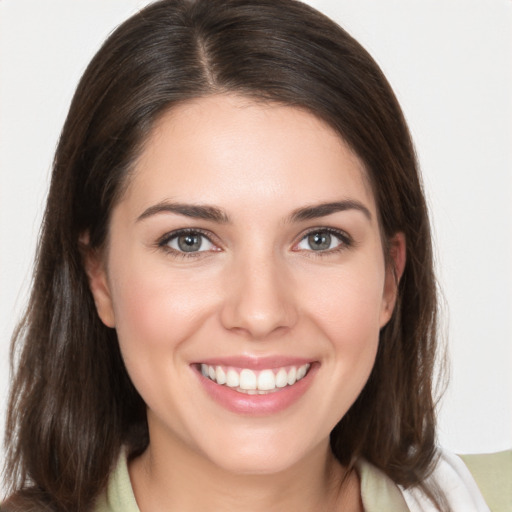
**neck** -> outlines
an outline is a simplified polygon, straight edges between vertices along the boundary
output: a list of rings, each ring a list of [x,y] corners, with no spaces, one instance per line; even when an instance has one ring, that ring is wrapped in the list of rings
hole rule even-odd
[[[293,510],[299,512],[346,510],[359,510],[360,503],[359,482],[355,472],[348,474],[333,456],[327,441],[290,468],[276,473],[266,474],[237,474],[217,466],[182,443],[165,444],[152,441],[146,451],[139,457],[132,461],[129,468],[135,495],[141,512],[164,512],[178,510],[185,512],[201,510],[222,510],[227,512],[244,510],[248,512]]]

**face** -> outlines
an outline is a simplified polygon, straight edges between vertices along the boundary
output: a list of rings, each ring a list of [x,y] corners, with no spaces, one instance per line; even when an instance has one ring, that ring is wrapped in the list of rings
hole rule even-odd
[[[285,469],[328,445],[329,433],[359,395],[374,365],[380,328],[390,319],[396,284],[385,264],[375,202],[361,161],[329,127],[309,113],[289,107],[256,103],[236,96],[211,96],[178,106],[165,114],[154,128],[137,163],[126,192],[112,212],[108,244],[101,259],[89,264],[90,283],[103,323],[116,329],[129,376],[147,405],[151,445],[167,443],[225,469],[243,473],[267,473]]]

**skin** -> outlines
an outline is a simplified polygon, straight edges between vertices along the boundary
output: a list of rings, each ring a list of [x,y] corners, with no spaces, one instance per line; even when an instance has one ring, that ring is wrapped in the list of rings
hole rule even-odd
[[[198,99],[175,107],[159,120],[147,141],[125,194],[112,211],[108,244],[100,258],[91,253],[86,264],[100,319],[107,325],[116,328],[127,370],[148,408],[150,447],[129,465],[132,484],[141,511],[257,510],[362,510],[358,478],[355,472],[346,474],[329,450],[329,433],[359,395],[371,372],[377,351],[379,331],[391,316],[396,294],[396,279],[384,256],[375,202],[362,162],[332,129],[309,113],[291,107],[263,104],[229,94]],[[315,372],[305,393],[291,405],[278,413],[249,416],[227,410],[206,393],[191,363],[234,355],[302,357],[315,363]],[[182,228],[200,229],[205,235],[202,250],[187,256],[177,252],[177,238],[165,245],[164,236]],[[194,218],[160,208],[170,202],[214,206],[229,218],[229,222]],[[309,219],[292,219],[293,213],[304,207],[348,200],[359,206]],[[391,258],[399,277],[405,262],[405,240],[399,233],[391,241]],[[313,251],[307,237],[309,232],[324,233],[326,229],[339,230],[340,236],[331,233],[331,249]]]

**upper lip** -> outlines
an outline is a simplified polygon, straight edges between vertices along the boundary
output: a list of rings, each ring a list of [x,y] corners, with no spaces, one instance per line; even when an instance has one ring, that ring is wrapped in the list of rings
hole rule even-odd
[[[277,368],[288,366],[300,366],[315,361],[309,358],[289,356],[280,355],[268,356],[242,356],[237,356],[217,357],[207,358],[196,362],[193,364],[205,364],[211,366],[226,366],[259,370]]]

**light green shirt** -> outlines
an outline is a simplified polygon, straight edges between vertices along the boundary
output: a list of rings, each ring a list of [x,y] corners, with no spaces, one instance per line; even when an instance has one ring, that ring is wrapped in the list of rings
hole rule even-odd
[[[492,512],[512,512],[512,450],[493,454],[483,455],[467,455],[461,457],[471,472]],[[387,475],[369,463],[363,460],[358,463],[356,467],[361,480],[361,495],[365,512],[409,512],[409,509],[399,488]],[[140,512],[135,499],[128,471],[126,456],[122,455],[110,479],[106,491],[99,496],[94,512]],[[471,512],[469,511],[454,511],[458,512]]]
[[[487,504],[492,512],[512,512],[512,450],[482,455],[461,455],[462,459],[472,474]]]
[[[386,511],[399,512],[409,512],[399,488],[384,473],[365,461],[361,461],[356,467],[360,476],[362,499],[366,512],[382,512]],[[131,484],[127,466],[126,457],[122,456],[110,479],[107,490],[99,498],[94,512],[140,512],[136,502]]]

